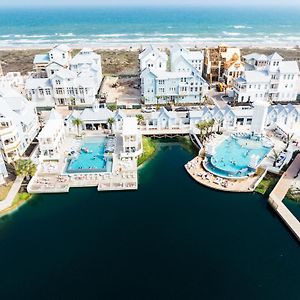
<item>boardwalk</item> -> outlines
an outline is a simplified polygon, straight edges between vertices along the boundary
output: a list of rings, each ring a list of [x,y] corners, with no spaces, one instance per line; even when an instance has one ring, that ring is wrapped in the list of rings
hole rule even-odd
[[[299,153],[286,172],[282,176],[277,184],[269,196],[269,202],[274,209],[295,235],[300,242],[300,223],[297,218],[293,215],[283,203],[284,198],[294,181],[297,175],[300,168],[300,155]]]

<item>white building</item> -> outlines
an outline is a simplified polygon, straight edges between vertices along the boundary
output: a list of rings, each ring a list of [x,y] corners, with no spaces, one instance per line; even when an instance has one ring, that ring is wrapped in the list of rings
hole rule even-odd
[[[4,85],[6,86],[8,85],[15,89],[16,89],[21,93],[23,94],[24,93],[25,83],[24,77],[22,76],[20,72],[9,72],[6,74],[4,76],[3,72],[1,76],[1,69],[0,71],[0,85]]]
[[[138,130],[137,121],[136,117],[125,117],[123,120],[123,125],[121,133],[122,141],[122,148],[121,157],[132,157],[130,158],[136,157],[142,154],[143,150],[142,145],[142,137],[140,131]]]
[[[142,71],[147,68],[151,68],[157,70],[166,71],[167,67],[168,57],[166,53],[161,51],[153,45],[149,45],[139,54],[140,66],[140,70]]]
[[[0,185],[3,184],[5,184],[5,178],[8,177],[8,173],[5,165],[5,161],[4,160],[1,151],[0,154]]]
[[[114,114],[112,111],[105,107],[100,107],[99,104],[95,103],[94,104],[92,108],[87,108],[81,111],[79,110],[74,110],[70,116],[68,118],[67,122],[67,126],[69,126],[70,130],[73,131],[77,130],[72,124],[72,120],[79,118],[82,122],[82,124],[81,129],[86,130],[90,130],[94,131],[98,130],[107,129],[109,128],[108,120],[111,118],[114,118]]]
[[[296,101],[298,91],[299,69],[296,61],[283,61],[283,58],[279,54],[275,53],[269,56],[253,53],[243,57],[243,61],[245,62],[245,74],[240,77],[235,81],[233,90],[235,99],[239,102],[253,102],[257,100],[276,101]]]
[[[198,71],[195,69],[189,72],[173,72],[159,71],[147,68],[141,74],[141,84],[142,96],[145,104],[150,104],[181,103],[201,103],[204,96],[207,90],[208,86],[207,84]]]
[[[204,56],[202,52],[203,51],[195,50],[191,51],[178,45],[176,45],[170,49],[171,69],[171,71],[176,72],[190,72],[195,68],[202,75],[203,70],[203,66]]]
[[[55,62],[65,67],[68,67],[72,57],[71,55],[72,51],[67,45],[61,44],[59,45],[55,45],[48,53],[40,54],[35,55],[33,63],[34,65],[34,69],[36,72],[45,71],[46,68],[51,62]]]
[[[38,108],[53,107],[57,105],[64,105],[88,107],[93,105],[95,101],[95,96],[98,92],[102,79],[101,56],[97,54],[90,49],[86,48],[82,49],[74,58],[72,58],[68,47],[62,45],[62,47],[56,47],[47,54],[47,59],[39,56],[35,58],[35,69],[40,71],[33,72],[26,82],[25,88],[28,97]]]
[[[65,138],[65,130],[64,121],[59,113],[54,109],[52,109],[48,120],[43,128],[39,134],[37,138],[39,142],[40,160],[44,161],[53,160],[59,160],[61,153],[61,147]]]
[[[2,87],[0,89],[0,146],[4,155],[4,159],[8,162],[15,161],[21,157],[36,136],[39,130],[39,124],[38,119],[34,105],[19,93],[10,87]]]

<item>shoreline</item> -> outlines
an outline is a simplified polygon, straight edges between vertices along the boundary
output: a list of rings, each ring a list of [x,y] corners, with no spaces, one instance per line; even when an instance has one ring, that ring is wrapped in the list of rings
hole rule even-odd
[[[220,41],[212,42],[193,42],[195,43],[178,41],[175,40],[173,41],[163,43],[157,42],[131,43],[99,43],[101,44],[93,43],[83,43],[75,44],[62,41],[58,43],[57,41],[53,41],[53,43],[42,44],[38,45],[34,44],[10,46],[0,46],[0,51],[13,51],[40,50],[44,50],[48,49],[52,47],[56,44],[65,44],[69,45],[72,49],[80,49],[86,47],[92,48],[94,50],[130,50],[134,51],[139,50],[144,48],[148,45],[154,45],[160,48],[168,48],[175,44],[179,44],[185,47],[194,48],[198,48],[202,49],[208,47],[214,47],[223,44],[230,46],[235,47],[250,49],[281,49],[296,50],[300,49],[300,41],[297,43],[267,43],[233,42]]]

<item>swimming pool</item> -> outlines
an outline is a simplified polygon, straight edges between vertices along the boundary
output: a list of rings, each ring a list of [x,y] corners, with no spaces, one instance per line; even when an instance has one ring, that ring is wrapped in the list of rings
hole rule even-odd
[[[216,175],[223,177],[240,178],[245,177],[254,173],[259,165],[273,147],[269,139],[263,137],[251,136],[247,134],[234,134],[229,137],[219,144],[212,155],[206,155],[206,160],[204,165],[207,170]]]
[[[104,138],[91,139],[87,139],[83,140],[78,151],[73,151],[72,157],[68,159],[66,170],[67,173],[89,173],[108,172],[112,172],[112,159],[111,155],[107,153],[108,145],[111,140]]]

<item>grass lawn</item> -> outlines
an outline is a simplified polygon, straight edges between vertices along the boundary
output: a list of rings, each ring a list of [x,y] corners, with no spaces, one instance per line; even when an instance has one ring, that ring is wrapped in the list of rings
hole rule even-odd
[[[4,200],[6,197],[13,183],[13,181],[10,182],[6,185],[1,185],[0,188],[0,201]]]
[[[26,192],[21,192],[23,193],[18,193],[15,197],[13,202],[12,205],[16,205],[20,202],[25,201],[27,201],[31,196],[32,195]]]
[[[268,195],[272,190],[275,186],[279,180],[280,178],[281,177],[270,173],[267,173],[266,175],[257,187],[255,191],[259,193],[264,195]]]
[[[149,158],[153,156],[157,148],[157,142],[154,140],[148,137],[143,137],[143,141],[142,139],[143,145],[143,153],[138,159],[138,166],[139,166],[149,159]]]

